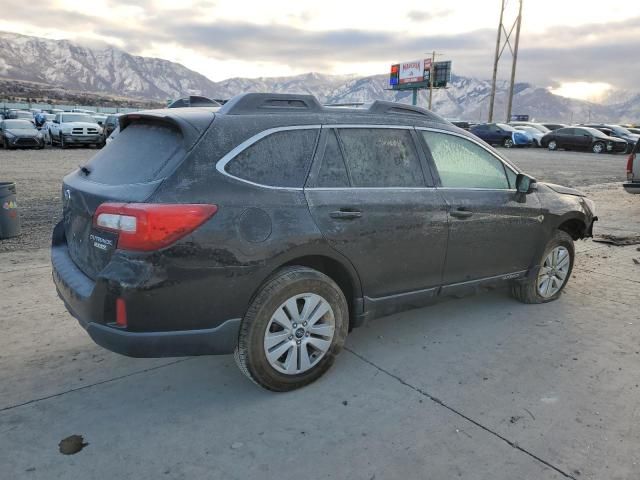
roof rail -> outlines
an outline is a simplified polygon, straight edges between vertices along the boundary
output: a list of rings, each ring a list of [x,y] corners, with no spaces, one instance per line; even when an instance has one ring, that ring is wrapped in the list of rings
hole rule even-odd
[[[246,114],[276,113],[285,112],[289,113],[296,112],[304,113],[323,112],[323,107],[313,95],[294,94],[252,93],[247,93],[235,96],[225,103],[218,113],[227,115]]]
[[[426,117],[430,120],[442,123],[447,123],[444,119],[438,115],[424,108],[415,106],[386,101],[376,100],[369,105],[369,112],[379,114],[401,114],[418,115]]]

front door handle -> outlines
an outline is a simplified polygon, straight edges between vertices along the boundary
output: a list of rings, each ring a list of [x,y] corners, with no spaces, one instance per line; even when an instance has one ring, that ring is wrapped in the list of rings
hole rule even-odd
[[[450,216],[461,219],[465,219],[471,217],[473,214],[473,212],[465,209],[462,207],[459,208],[450,212]]]
[[[362,213],[360,210],[352,209],[339,209],[341,210],[331,212],[329,217],[336,219],[354,219],[362,217]]]

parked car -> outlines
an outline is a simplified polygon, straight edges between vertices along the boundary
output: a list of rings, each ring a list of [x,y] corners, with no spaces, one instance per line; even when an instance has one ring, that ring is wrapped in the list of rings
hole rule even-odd
[[[609,137],[602,132],[596,129],[587,127],[569,127],[556,130],[549,133],[544,136],[541,141],[542,146],[551,150],[556,150],[560,148],[567,150],[589,150],[595,153],[604,153],[608,152],[613,153],[626,151],[627,145],[626,141],[613,137]]]
[[[627,130],[634,134],[640,135],[640,128],[632,127],[628,127]]]
[[[627,181],[623,183],[624,189],[629,193],[636,194],[640,194],[640,156],[637,154],[640,153],[640,142],[636,144],[636,145],[628,158],[626,167]]]
[[[104,128],[104,124],[106,120],[107,116],[108,115],[96,114],[91,115],[91,116],[97,124]]]
[[[29,111],[13,110],[10,115],[9,118],[14,119],[26,120],[31,122],[34,123],[34,118],[33,114]]]
[[[451,123],[456,126],[465,130],[469,131],[471,127],[472,126],[470,122],[466,121],[456,120],[451,120]]]
[[[491,145],[499,145],[507,148],[511,148],[515,146],[531,146],[533,143],[533,138],[526,132],[517,130],[513,127],[509,125],[500,123],[488,123],[476,125],[470,128],[470,132]]]
[[[568,127],[568,125],[560,123],[542,123],[541,125],[548,129],[550,131],[554,131],[559,129]]]
[[[609,136],[616,137],[625,140],[627,143],[627,145],[625,153],[631,153],[636,145],[640,139],[640,135],[633,133],[627,129],[618,125],[610,124],[587,124],[588,127],[597,129]]]
[[[531,127],[539,131],[544,134],[548,133],[550,130],[543,125],[539,123],[534,122],[518,121],[513,121],[508,124],[514,127],[519,126],[526,126]]]
[[[44,140],[45,144],[50,145],[52,144],[50,132],[50,128],[56,116],[55,114],[46,113],[44,114],[45,118],[45,122],[40,130],[43,135]]]
[[[120,132],[120,128],[118,123],[115,128],[114,128],[106,139],[105,144],[107,145],[113,141],[118,135]]]
[[[537,182],[479,139],[422,108],[376,100],[366,109],[324,108],[313,95],[245,94],[232,99],[216,112],[211,108],[153,110],[123,116],[119,135],[83,167],[63,178],[63,219],[54,229],[52,241],[53,277],[59,296],[95,342],[114,351],[139,358],[233,353],[243,373],[268,390],[285,391],[308,385],[326,372],[341,349],[348,331],[373,318],[428,304],[438,297],[463,294],[485,287],[508,285],[516,299],[528,304],[557,300],[572,273],[575,240],[591,236],[595,204],[575,189]]]
[[[42,133],[36,129],[35,125],[28,120],[20,119],[9,119],[0,121],[0,143],[5,149],[20,148],[28,148],[30,147],[39,149],[44,148],[44,139]]]
[[[541,131],[531,126],[525,126],[519,125],[514,127],[517,130],[525,131],[531,136],[533,140],[533,144],[537,147],[541,147],[541,140],[544,135]]]
[[[115,114],[108,115],[105,121],[104,128],[104,136],[108,139],[112,133],[116,128],[118,124],[119,118],[122,114],[117,113]]]
[[[71,145],[94,145],[100,148],[104,143],[104,139],[102,129],[91,116],[83,113],[67,112],[57,114],[49,129],[49,134],[53,145],[57,144],[62,148],[66,148]]]

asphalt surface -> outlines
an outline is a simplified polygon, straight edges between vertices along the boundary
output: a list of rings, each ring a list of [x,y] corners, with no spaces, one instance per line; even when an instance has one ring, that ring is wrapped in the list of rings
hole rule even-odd
[[[50,227],[59,208],[60,177],[94,152],[88,151],[0,152],[0,177],[17,180],[27,231],[22,240],[0,246],[0,478],[15,479],[195,479],[300,479],[567,479],[637,480],[640,476],[640,318],[638,307],[640,279],[640,245],[616,247],[590,241],[578,242],[575,271],[561,299],[546,305],[523,305],[513,300],[502,289],[372,321],[349,335],[345,349],[327,375],[311,386],[286,394],[274,394],[258,388],[241,375],[230,356],[164,359],[131,359],[97,348],[65,310],[52,286],[47,245]],[[626,195],[617,183],[600,185],[603,178],[619,182],[623,177],[624,158],[528,150],[506,152],[509,157],[539,179],[583,187],[598,204],[599,233],[640,235],[640,196]],[[60,441],[81,434],[78,454],[60,454]],[[584,169],[565,173],[566,165],[582,162]]]

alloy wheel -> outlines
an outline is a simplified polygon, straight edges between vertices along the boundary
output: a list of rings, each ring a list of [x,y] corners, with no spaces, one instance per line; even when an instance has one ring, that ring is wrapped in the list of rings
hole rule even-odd
[[[539,295],[545,298],[549,298],[557,294],[566,282],[571,264],[569,250],[563,246],[557,246],[548,254],[538,274],[537,285]]]
[[[276,309],[267,325],[264,336],[264,349],[266,357],[270,365],[279,372],[289,375],[296,375],[307,371],[314,367],[324,356],[331,346],[335,331],[335,320],[334,313],[328,301],[319,295],[311,293],[303,293],[291,297]]]

